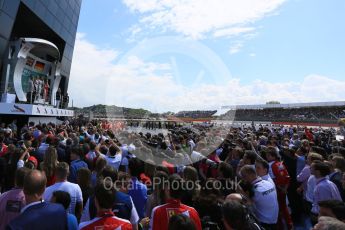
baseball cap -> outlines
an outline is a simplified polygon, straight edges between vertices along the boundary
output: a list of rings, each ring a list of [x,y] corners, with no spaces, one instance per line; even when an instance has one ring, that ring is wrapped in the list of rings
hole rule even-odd
[[[38,161],[37,160],[34,156],[30,156],[28,159],[28,161],[32,162],[34,165],[36,169],[38,166]]]

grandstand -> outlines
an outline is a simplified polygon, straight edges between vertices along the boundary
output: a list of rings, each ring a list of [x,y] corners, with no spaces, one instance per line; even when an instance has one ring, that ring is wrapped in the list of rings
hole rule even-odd
[[[211,118],[215,113],[216,115],[217,110],[198,110],[194,111],[182,111],[178,112],[173,116],[180,118],[193,118],[197,119],[204,118]]]
[[[345,117],[345,101],[341,101],[337,102],[326,102],[304,103],[282,104],[272,104],[250,105],[224,106],[221,108],[229,110],[224,114],[219,117],[219,119],[225,120],[229,119],[237,121],[256,121],[279,122],[297,122],[301,123],[324,124],[337,124],[339,119]]]

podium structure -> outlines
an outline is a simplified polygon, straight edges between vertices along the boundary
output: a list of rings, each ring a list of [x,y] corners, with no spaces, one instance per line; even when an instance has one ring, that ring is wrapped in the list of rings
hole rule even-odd
[[[81,0],[63,0],[59,1],[49,0],[45,1],[37,0],[2,0],[0,10],[1,19],[2,23],[0,29],[0,119],[2,123],[7,116],[10,119],[29,119],[35,117],[45,118],[46,121],[56,118],[70,117],[74,115],[73,111],[63,108],[56,108],[55,101],[55,97],[59,88],[61,92],[61,96],[67,95],[68,85],[75,40],[81,5]]]

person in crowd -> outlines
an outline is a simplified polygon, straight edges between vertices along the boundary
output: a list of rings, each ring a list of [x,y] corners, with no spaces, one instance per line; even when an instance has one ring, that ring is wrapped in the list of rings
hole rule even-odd
[[[146,207],[146,216],[150,216],[151,213],[153,208],[155,207],[166,203],[165,195],[164,190],[164,184],[163,182],[168,180],[168,174],[165,172],[161,171],[157,171],[155,174],[153,184],[153,193],[149,195],[148,195]]]
[[[86,162],[82,160],[84,156],[83,157],[82,149],[78,146],[77,146],[71,149],[71,156],[70,154],[71,159],[70,170],[68,180],[69,181],[73,183],[76,183],[77,181],[77,171],[81,168],[88,168],[88,166]]]
[[[169,220],[168,230],[196,230],[196,227],[193,221],[188,216],[181,214],[177,214],[172,216],[171,216]]]
[[[316,218],[319,214],[319,207],[318,203],[321,201],[328,200],[337,200],[342,201],[339,191],[335,184],[329,180],[327,176],[329,175],[330,171],[330,170],[327,164],[323,162],[317,161],[316,161],[312,163],[311,168],[311,174],[315,175],[316,183],[314,190],[314,198],[311,211],[313,216],[312,220],[315,222]]]
[[[291,217],[286,203],[287,195],[287,191],[290,181],[290,177],[287,170],[285,165],[280,161],[280,157],[276,149],[272,147],[268,147],[266,151],[266,157],[268,161],[270,166],[269,173],[274,182],[277,192],[278,201],[279,207],[279,214],[278,221],[279,229],[284,229],[284,223],[286,223],[288,229],[292,229],[293,225]]]
[[[198,196],[193,204],[198,213],[201,220],[202,226],[204,228],[210,227],[211,228],[222,228],[222,224],[221,217],[222,219],[221,210],[221,206],[224,200],[224,196],[221,188],[223,186],[222,182],[216,179],[210,178],[205,181],[202,187]]]
[[[345,229],[345,223],[340,221],[335,218],[327,216],[323,216],[319,218],[317,223],[313,228],[312,230],[340,230]]]
[[[115,215],[112,210],[115,199],[115,193],[116,193],[115,189],[111,184],[107,184],[107,182],[97,184],[95,188],[95,204],[97,211],[97,216],[89,221],[79,223],[79,230],[108,229],[132,230],[133,229],[131,224],[128,220],[122,219],[116,216]]]
[[[64,191],[59,190],[53,192],[52,197],[50,201],[51,203],[55,203],[60,204],[63,206],[66,211],[68,210],[71,202],[71,198],[69,193]],[[70,213],[67,213],[67,229],[70,230],[77,230],[78,228],[78,222],[76,216]]]
[[[260,226],[252,219],[251,218],[248,211],[248,208],[237,200],[227,200],[222,207],[222,211],[224,227],[225,230],[261,230]]]
[[[133,202],[132,197],[122,192],[116,190],[114,195],[115,199],[112,205],[112,210],[116,216],[128,220],[132,225],[133,229],[138,229],[139,218],[138,214]],[[110,166],[108,164],[102,171],[100,176],[97,181],[99,184],[100,180],[102,183],[111,182],[110,187],[117,187],[123,183],[118,180],[118,175],[117,170]],[[97,213],[97,209],[95,203],[95,196],[90,196],[86,203],[83,213],[82,212],[81,222],[88,221],[96,217]]]
[[[183,175],[183,179],[185,180],[186,184],[189,184],[190,185],[188,190],[186,190],[183,196],[181,202],[189,206],[192,206],[199,195],[201,188],[201,187],[198,180],[198,174],[197,169],[191,166],[187,166],[184,168]]]
[[[255,162],[255,169],[256,171],[258,176],[262,178],[261,179],[271,182],[273,185],[274,183],[274,182],[269,174],[269,166],[268,162],[261,158],[258,158]]]
[[[336,218],[341,221],[345,223],[345,206],[344,202],[337,200],[326,200],[318,202],[319,208],[319,217],[322,216],[327,216]]]
[[[11,220],[15,218],[19,215],[21,210],[25,205],[25,198],[23,190],[24,179],[30,170],[25,167],[21,167],[23,168],[19,168],[16,170],[15,179],[15,187],[8,191],[0,195],[0,230],[4,230],[6,226]]]
[[[55,230],[67,229],[67,216],[65,211],[62,205],[50,203],[43,200],[43,194],[45,190],[47,180],[44,173],[37,170],[32,170],[25,176],[24,181],[23,189],[24,193],[26,202],[26,206],[21,209],[21,214],[14,219],[7,225],[7,229],[29,229],[41,230],[49,229]]]
[[[53,135],[48,135],[45,137],[45,141],[40,144],[37,151],[37,154],[35,155],[38,161],[41,162],[44,160],[44,156],[46,152],[50,145],[51,146],[53,144],[54,140],[55,139]]]
[[[91,171],[87,168],[80,168],[77,172],[77,183],[79,186],[82,192],[83,202],[83,207],[85,206],[86,202],[91,194],[92,193],[91,180]]]
[[[107,156],[106,155],[107,164],[113,167],[117,170],[119,169],[122,157],[121,155],[121,151],[119,147],[116,145],[114,144],[110,146],[109,149]]]
[[[55,183],[56,179],[55,174],[55,170],[57,166],[58,162],[57,157],[58,159],[56,147],[50,146],[49,146],[45,153],[43,158],[43,162],[41,162],[40,167],[45,173],[47,178],[47,186],[49,186]]]
[[[68,209],[68,212],[75,215],[78,219],[80,219],[83,208],[83,199],[82,192],[78,184],[75,184],[68,181],[67,180],[69,173],[69,168],[68,164],[64,162],[60,162],[57,166],[55,171],[56,179],[56,183],[46,188],[46,189],[43,196],[45,200],[51,200],[51,199],[53,195],[54,191],[64,191],[69,193],[70,195],[71,203]]]
[[[169,176],[169,188],[165,188],[165,196],[167,200],[166,204],[155,207],[152,211],[150,221],[150,229],[155,230],[167,230],[169,225],[169,220],[171,216],[179,214],[183,214],[189,216],[194,223],[197,230],[202,230],[201,223],[199,216],[197,212],[194,208],[182,204],[180,200],[184,192],[183,187],[183,179],[176,174]]]
[[[55,95],[55,106],[56,108],[60,108],[61,99],[62,95],[61,88],[58,88],[58,89]]]
[[[129,159],[129,173],[131,177],[131,181],[130,188],[128,191],[128,196],[129,194],[132,198],[137,211],[140,219],[144,218],[145,217],[145,213],[147,200],[147,186],[142,183],[138,180],[139,175],[140,177],[142,166],[142,162],[137,158],[133,158]]]
[[[341,196],[343,201],[345,201],[345,191],[342,187],[342,182],[341,184],[342,176],[345,166],[345,159],[341,156],[334,156],[328,163],[329,169],[330,167],[330,173],[328,176],[330,181],[334,183],[337,187]]]
[[[275,185],[268,181],[264,180],[257,176],[255,169],[250,165],[246,165],[241,168],[240,173],[243,180],[247,183],[252,186],[253,192],[254,193],[251,199],[253,204],[253,210],[255,215],[258,219],[263,227],[266,229],[277,229],[278,215],[279,211],[279,207]],[[248,196],[247,194],[244,195]]]
[[[91,174],[91,181],[92,187],[95,187],[97,183],[97,180],[100,176],[103,170],[107,164],[107,162],[105,158],[101,156],[102,157],[98,157],[95,163],[95,165],[94,169]]]

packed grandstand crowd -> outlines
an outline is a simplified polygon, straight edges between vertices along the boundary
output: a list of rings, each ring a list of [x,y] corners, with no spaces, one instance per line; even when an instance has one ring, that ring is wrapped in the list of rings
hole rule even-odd
[[[76,109],[75,114],[81,117],[90,117],[90,110],[95,118],[115,118],[138,119],[143,119],[141,118],[156,120],[163,119],[203,119],[214,120],[218,119],[223,120],[247,121],[284,122],[304,122],[330,124],[336,123],[338,119],[345,117],[345,106],[308,107],[290,108],[274,108],[252,109],[245,109],[241,108],[230,110],[221,115],[216,115],[217,110],[203,110],[181,111],[174,113],[164,113],[160,114],[156,113],[151,113],[150,111],[142,109],[132,109],[113,106],[97,105],[96,106],[88,107],[81,109]]]
[[[168,134],[131,131],[131,127],[127,127],[125,123],[96,120],[89,122],[75,119],[59,125],[30,123],[22,127],[17,127],[16,120],[9,124],[3,124],[0,130],[0,229],[152,229],[156,230],[209,229],[304,229],[345,229],[345,152],[344,129],[314,129],[302,127],[247,126],[237,127],[218,125],[202,125],[176,126],[170,127]]]
[[[326,123],[332,123],[336,122],[340,118],[345,117],[345,106],[333,106],[331,107],[327,107],[291,108],[276,108],[254,109],[243,109],[231,110],[222,116],[225,118],[230,115],[231,116],[235,115],[235,120],[246,121],[279,121],[277,122],[288,121],[313,122],[315,123],[319,122]]]

